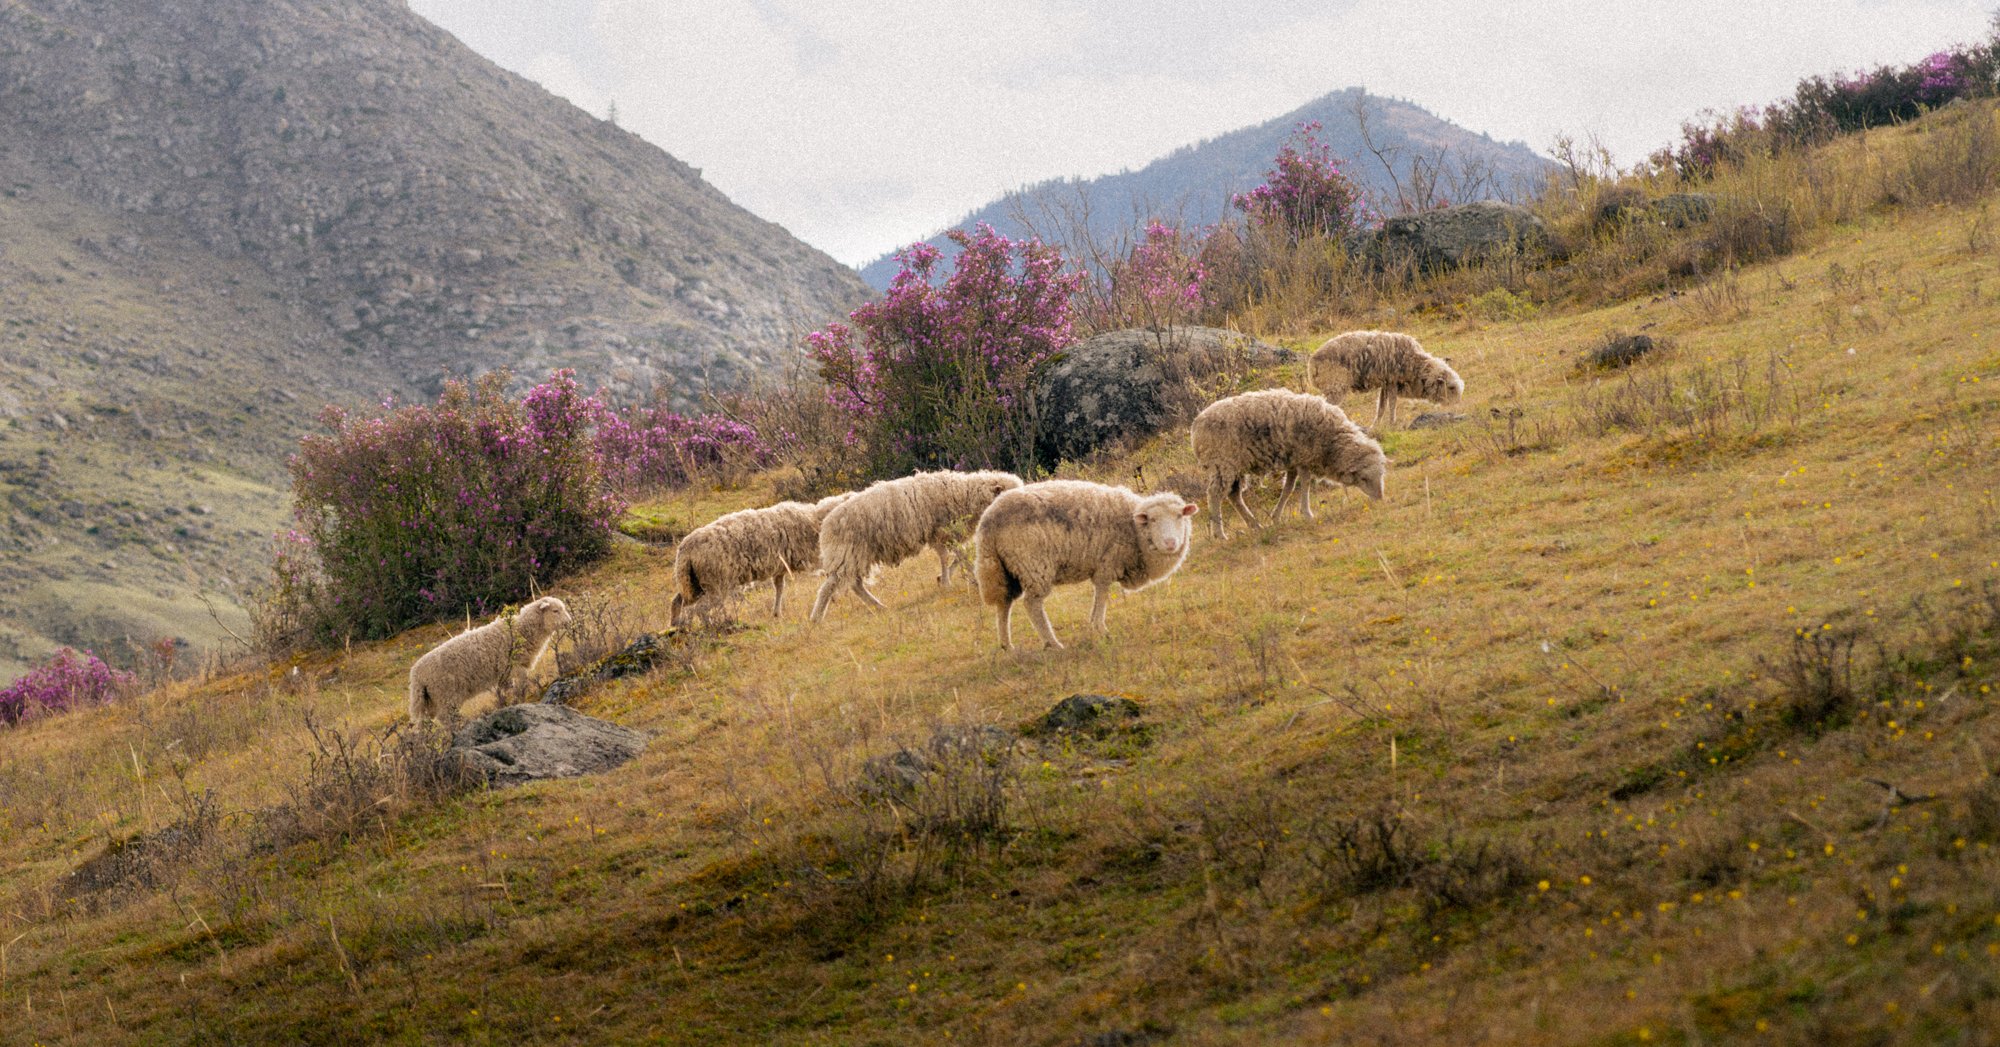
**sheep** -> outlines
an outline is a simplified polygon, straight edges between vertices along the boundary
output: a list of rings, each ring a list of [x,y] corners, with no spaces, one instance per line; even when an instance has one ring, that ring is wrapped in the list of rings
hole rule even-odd
[[[792,574],[816,569],[819,562],[819,531],[828,514],[852,495],[844,492],[810,504],[793,501],[727,514],[689,533],[676,547],[673,574],[676,591],[670,603],[670,624],[680,626],[691,607],[709,595],[725,594],[752,582],[771,580],[775,586],[772,616],[780,619],[786,583]]]
[[[1192,517],[1200,508],[1169,491],[1141,497],[1129,489],[1082,481],[1051,479],[1000,494],[980,518],[975,531],[976,571],[982,601],[996,608],[1000,648],[1011,649],[1011,610],[1016,598],[1023,600],[1029,618],[1049,649],[1062,649],[1045,613],[1044,600],[1057,585],[1089,581],[1096,587],[1090,622],[1098,633],[1108,633],[1105,617],[1109,589],[1115,583],[1128,593],[1164,581],[1187,557]]]
[[[1190,429],[1194,455],[1208,476],[1213,530],[1217,537],[1228,537],[1218,499],[1226,499],[1254,530],[1262,527],[1243,500],[1242,486],[1246,474],[1280,472],[1284,482],[1271,520],[1275,524],[1293,490],[1299,491],[1303,512],[1312,519],[1310,489],[1317,475],[1357,487],[1376,501],[1384,498],[1387,461],[1379,444],[1348,419],[1341,409],[1320,398],[1283,389],[1271,389],[1241,394],[1214,402],[1197,415]]]
[[[820,530],[821,571],[826,575],[810,616],[813,622],[820,621],[840,588],[848,587],[877,610],[885,606],[865,587],[870,573],[877,564],[895,565],[928,547],[936,551],[940,566],[939,585],[949,585],[954,525],[978,516],[1000,493],[1023,486],[1020,478],[1010,473],[991,471],[970,472],[938,471],[878,482],[858,493],[827,516]]]
[[[1312,386],[1335,404],[1348,392],[1378,392],[1375,415],[1368,428],[1377,429],[1386,410],[1389,426],[1394,426],[1400,397],[1424,399],[1446,408],[1459,402],[1463,394],[1464,382],[1446,361],[1425,352],[1414,337],[1400,333],[1376,331],[1350,331],[1328,340],[1311,355],[1308,371]]]
[[[459,706],[467,700],[491,692],[504,704],[506,695],[524,690],[529,678],[529,668],[541,655],[555,632],[572,620],[564,601],[555,597],[542,597],[527,604],[514,615],[502,614],[489,623],[462,632],[424,654],[413,664],[409,676],[409,711],[413,724],[429,718],[455,718]]]

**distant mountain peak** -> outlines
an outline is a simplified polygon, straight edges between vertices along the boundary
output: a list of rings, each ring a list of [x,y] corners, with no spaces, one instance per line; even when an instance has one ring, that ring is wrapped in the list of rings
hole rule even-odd
[[[1412,185],[1412,167],[1443,159],[1446,177],[1468,198],[1512,197],[1529,192],[1550,167],[1550,162],[1519,142],[1502,143],[1439,118],[1411,102],[1370,94],[1358,86],[1330,92],[1292,111],[1262,123],[1178,147],[1138,169],[1094,178],[1061,177],[1023,187],[974,211],[948,228],[969,229],[983,221],[1009,237],[1053,233],[1068,241],[1085,227],[1098,242],[1107,242],[1136,229],[1148,217],[1163,217],[1194,226],[1212,225],[1227,216],[1231,196],[1261,184],[1280,146],[1304,124],[1319,123],[1319,137],[1343,163],[1343,169],[1378,199],[1394,203],[1400,181],[1406,194]],[[863,279],[882,290],[898,270],[893,251],[861,268]],[[949,254],[951,249],[941,230],[927,240]],[[1367,119],[1366,142],[1357,106]]]

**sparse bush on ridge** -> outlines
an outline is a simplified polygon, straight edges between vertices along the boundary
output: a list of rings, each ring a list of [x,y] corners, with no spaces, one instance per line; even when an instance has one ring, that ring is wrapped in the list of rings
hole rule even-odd
[[[1683,124],[1681,141],[1652,155],[1649,162],[1656,169],[1689,180],[1705,179],[1727,164],[1738,163],[1756,153],[1821,146],[1840,134],[1903,122],[1963,98],[1989,97],[2000,84],[2000,34],[1983,42],[1936,52],[1912,65],[1901,67],[1882,66],[1865,73],[1813,77],[1800,81],[1792,97],[1758,109],[1747,106],[1728,113],[1709,113]]]

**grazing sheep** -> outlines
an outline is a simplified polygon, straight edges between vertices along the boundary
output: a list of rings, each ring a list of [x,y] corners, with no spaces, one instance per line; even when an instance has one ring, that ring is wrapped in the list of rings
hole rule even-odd
[[[1023,485],[1014,474],[994,471],[969,472],[937,471],[877,482],[839,506],[825,518],[820,534],[821,568],[826,577],[818,592],[810,620],[820,621],[840,587],[849,587],[877,610],[885,606],[865,587],[870,573],[877,564],[895,565],[928,547],[936,552],[940,565],[939,584],[949,584],[954,527],[962,521],[977,517],[1000,493]]]
[[[572,619],[562,599],[544,596],[524,606],[514,615],[502,614],[491,622],[465,631],[434,647],[415,662],[409,674],[409,711],[413,723],[426,719],[455,717],[458,707],[469,699],[490,692],[502,697],[524,690],[529,678],[529,668],[541,655],[554,633]]]
[[[1463,395],[1464,383],[1448,362],[1425,352],[1414,337],[1401,333],[1374,331],[1351,331],[1328,340],[1310,357],[1309,376],[1313,386],[1335,404],[1346,392],[1378,391],[1376,411],[1369,428],[1378,428],[1386,408],[1389,426],[1395,425],[1399,398],[1421,398],[1445,407],[1456,404]]]
[[[795,573],[816,569],[819,562],[819,530],[828,513],[852,496],[843,492],[810,505],[789,500],[773,506],[729,513],[689,533],[676,547],[673,571],[676,591],[670,603],[670,624],[679,627],[691,607],[706,597],[724,595],[752,582],[771,580],[775,586],[772,616],[781,617],[783,596],[788,578]]]
[[[1190,427],[1195,458],[1208,475],[1213,529],[1218,537],[1228,536],[1217,499],[1226,499],[1254,530],[1262,526],[1244,503],[1242,489],[1246,475],[1260,473],[1281,473],[1285,480],[1271,518],[1275,524],[1293,490],[1298,490],[1305,515],[1311,519],[1310,490],[1316,475],[1357,487],[1377,501],[1384,496],[1387,461],[1379,444],[1350,421],[1341,409],[1318,397],[1279,389],[1249,392],[1214,402],[1200,413]]]
[[[1132,592],[1168,578],[1184,560],[1189,546],[1191,519],[1199,507],[1170,492],[1141,497],[1128,489],[1082,481],[1054,480],[1031,484],[998,496],[980,518],[975,532],[977,575],[982,601],[996,607],[1000,647],[1011,648],[1011,609],[1017,597],[1024,602],[1028,616],[1048,648],[1062,649],[1045,614],[1044,600],[1057,585],[1092,581],[1096,590],[1090,624],[1100,633],[1108,632],[1105,617],[1109,590],[1114,583]]]

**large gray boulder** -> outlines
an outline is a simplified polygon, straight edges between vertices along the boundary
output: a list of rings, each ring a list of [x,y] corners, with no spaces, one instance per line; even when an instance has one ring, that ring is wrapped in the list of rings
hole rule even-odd
[[[457,733],[452,744],[468,768],[480,774],[493,786],[517,785],[540,779],[573,777],[606,771],[628,762],[645,748],[645,736],[636,731],[553,704],[525,704],[505,707],[468,724]]]
[[[1467,266],[1508,254],[1537,252],[1547,244],[1547,230],[1542,220],[1524,208],[1497,201],[1483,201],[1387,219],[1368,244],[1367,251],[1378,266],[1389,267],[1410,264],[1421,271],[1439,271]]]
[[[1208,327],[1182,326],[1163,333],[1145,329],[1125,329],[1101,334],[1077,343],[1044,376],[1037,390],[1041,415],[1036,447],[1037,457],[1045,466],[1085,457],[1102,448],[1124,441],[1146,438],[1180,422],[1189,411],[1188,379],[1209,376],[1234,365],[1265,366],[1294,359],[1296,353],[1236,332]]]

